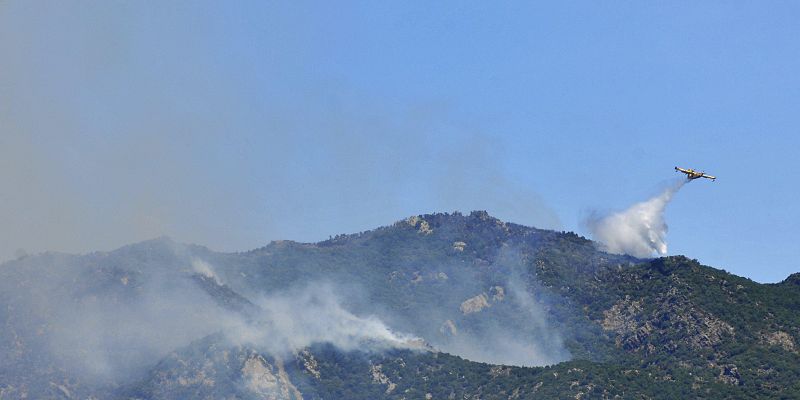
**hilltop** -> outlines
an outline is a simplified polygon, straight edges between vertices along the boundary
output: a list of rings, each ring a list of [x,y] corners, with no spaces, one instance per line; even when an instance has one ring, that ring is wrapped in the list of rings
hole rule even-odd
[[[501,221],[484,212],[418,215],[375,230],[333,237],[317,244],[280,241],[247,252],[222,253],[161,238],[107,252],[82,255],[42,254],[13,261],[0,266],[0,360],[0,398],[268,398],[283,399],[468,398],[501,399],[553,397],[628,398],[788,398],[800,396],[800,356],[796,341],[800,334],[800,287],[795,273],[779,284],[760,284],[681,256],[645,259],[603,253],[593,242],[574,233],[543,230]],[[293,330],[281,325],[300,320]],[[300,315],[311,313],[316,317],[307,321]]]

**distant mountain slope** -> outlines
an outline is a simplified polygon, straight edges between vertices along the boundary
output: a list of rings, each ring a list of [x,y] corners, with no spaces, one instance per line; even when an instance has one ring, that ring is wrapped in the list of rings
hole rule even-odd
[[[791,398],[800,396],[800,315],[800,273],[779,284],[762,285],[680,256],[646,260],[603,253],[583,237],[502,222],[482,212],[414,216],[383,228],[311,244],[282,241],[244,253],[217,253],[202,247],[178,244],[164,238],[127,246],[112,252],[78,256],[51,254],[27,257],[0,266],[0,398],[267,398],[281,399],[470,398],[495,399],[572,397],[603,398]]]

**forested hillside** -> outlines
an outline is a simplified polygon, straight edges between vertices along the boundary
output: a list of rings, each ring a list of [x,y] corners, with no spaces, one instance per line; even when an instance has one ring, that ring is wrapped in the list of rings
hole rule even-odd
[[[389,399],[666,398],[800,398],[800,357],[796,341],[800,334],[800,279],[796,273],[780,284],[760,284],[681,256],[645,260],[599,252],[593,242],[572,233],[547,231],[499,221],[484,212],[420,215],[371,231],[334,237],[319,243],[276,242],[244,253],[217,253],[203,247],[179,244],[164,238],[127,246],[112,252],[81,255],[44,254],[22,258],[0,266],[0,399],[45,398],[106,398]]]

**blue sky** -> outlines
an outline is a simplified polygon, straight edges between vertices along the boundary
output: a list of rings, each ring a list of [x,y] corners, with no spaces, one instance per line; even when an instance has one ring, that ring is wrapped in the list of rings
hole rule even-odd
[[[511,222],[588,234],[581,221],[593,210],[615,211],[655,194],[675,176],[674,165],[703,169],[720,177],[716,182],[693,182],[678,193],[667,209],[670,254],[685,254],[704,263],[764,282],[775,282],[800,269],[798,183],[800,179],[800,40],[800,5],[795,2],[509,2],[497,5],[480,2],[166,2],[18,2],[0,2],[0,180],[1,259],[10,257],[18,249],[80,252],[106,249],[163,234],[223,250],[245,250],[278,238],[315,242],[331,235],[371,229],[417,213],[481,209]]]

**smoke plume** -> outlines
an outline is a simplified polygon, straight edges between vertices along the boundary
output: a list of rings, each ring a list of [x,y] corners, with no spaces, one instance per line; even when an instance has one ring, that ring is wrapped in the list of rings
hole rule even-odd
[[[344,351],[361,350],[379,350],[391,348],[419,348],[422,344],[422,339],[393,331],[380,319],[374,315],[359,316],[346,309],[336,287],[329,283],[313,283],[305,286],[290,289],[285,292],[262,297],[255,302],[262,311],[251,320],[237,318],[228,321],[223,328],[226,337],[234,343],[253,346],[278,355],[300,350],[316,343],[329,343]]]
[[[650,257],[655,254],[663,255],[667,253],[667,247],[666,236],[668,227],[664,219],[664,211],[674,195],[688,180],[682,180],[668,187],[658,195],[642,202],[637,203],[623,211],[604,216],[592,216],[587,219],[586,224],[594,239],[600,242],[603,246],[605,251],[616,254],[626,254],[636,257]]]
[[[376,351],[392,348],[423,348],[421,339],[393,331],[377,315],[351,313],[335,285],[324,282],[298,283],[280,291],[261,294],[251,300],[239,297],[254,307],[239,313],[223,306],[226,296],[237,296],[217,275],[218,268],[204,259],[185,255],[186,249],[176,243],[165,244],[163,240],[154,243],[168,250],[161,252],[141,245],[120,249],[115,253],[98,253],[83,257],[52,254],[33,256],[3,264],[0,268],[0,299],[12,312],[2,315],[6,324],[0,332],[0,352],[4,363],[19,368],[32,368],[46,375],[47,368],[68,368],[73,376],[95,384],[125,383],[136,379],[169,353],[208,335],[220,333],[232,344],[249,346],[276,355],[285,355],[316,343],[329,343],[341,349]],[[19,350],[6,359],[5,344],[16,342]],[[209,284],[202,286],[191,276],[202,276]]]

